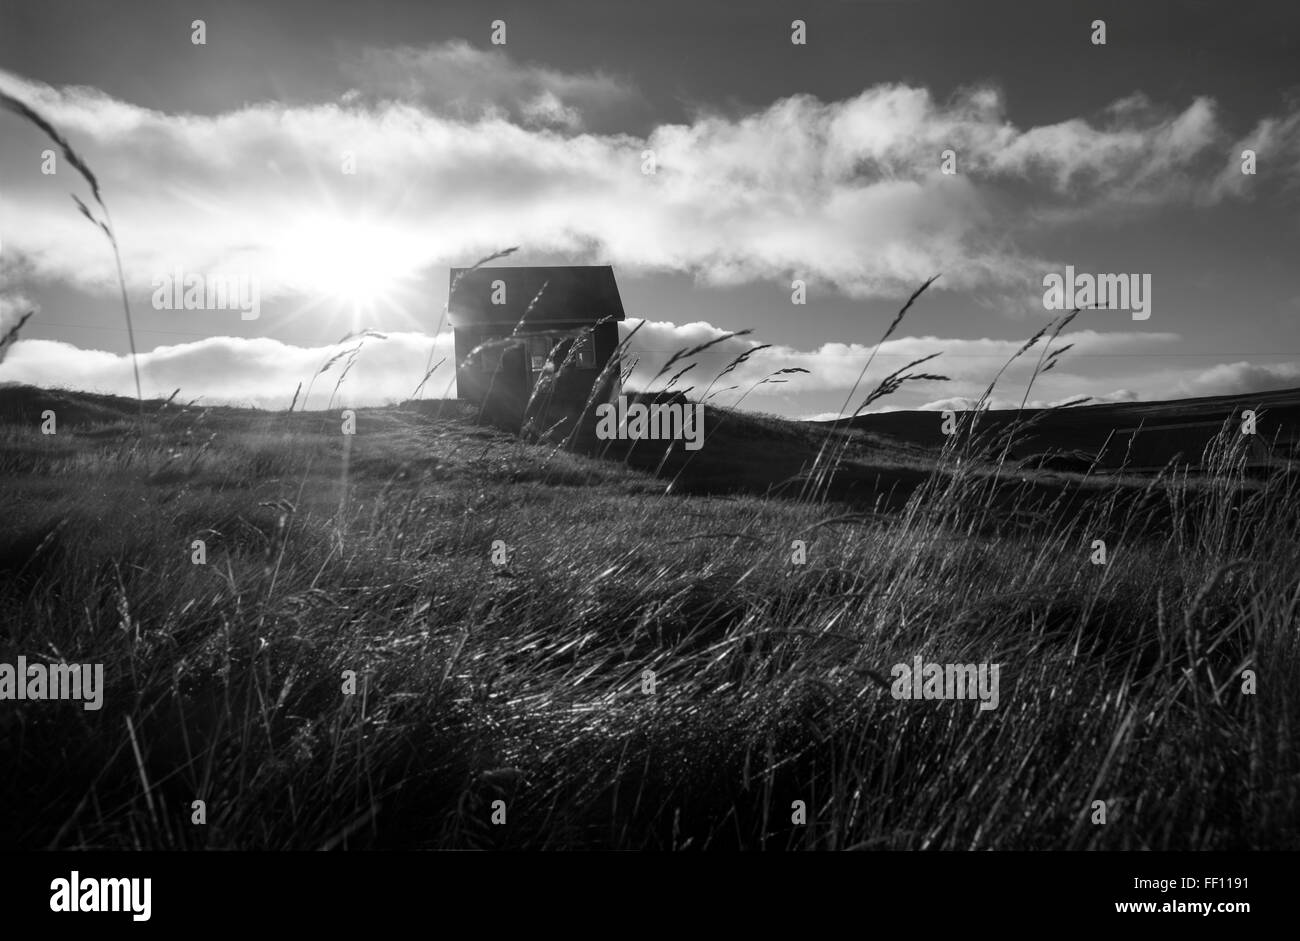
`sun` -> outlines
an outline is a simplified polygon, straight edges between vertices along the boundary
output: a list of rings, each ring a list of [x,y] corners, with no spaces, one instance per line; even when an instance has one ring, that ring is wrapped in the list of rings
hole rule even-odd
[[[321,215],[303,216],[283,231],[276,262],[286,282],[308,300],[302,311],[324,308],[351,317],[351,329],[376,326],[381,315],[410,314],[412,278],[421,266],[415,252],[418,241],[395,225],[370,220]]]
[[[388,269],[382,257],[372,257],[370,253],[353,250],[338,259],[337,264],[322,268],[316,278],[317,293],[334,298],[351,307],[373,307],[388,299],[394,290],[398,279],[394,273]]]
[[[404,278],[403,247],[391,231],[381,225],[340,220],[315,220],[299,225],[289,235],[289,277],[311,294],[333,297],[355,304],[372,304],[379,301]]]

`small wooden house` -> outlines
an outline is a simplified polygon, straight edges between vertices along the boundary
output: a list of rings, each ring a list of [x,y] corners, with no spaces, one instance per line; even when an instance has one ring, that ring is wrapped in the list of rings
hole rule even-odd
[[[619,342],[617,323],[626,318],[611,266],[553,266],[547,267],[451,268],[448,314],[454,333],[458,398],[480,405],[490,419],[517,427],[527,424],[542,430],[578,417],[586,405],[612,400],[620,391],[617,365],[605,370]]]

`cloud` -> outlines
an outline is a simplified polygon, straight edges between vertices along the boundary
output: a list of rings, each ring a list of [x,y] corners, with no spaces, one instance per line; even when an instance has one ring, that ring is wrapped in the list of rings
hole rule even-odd
[[[433,113],[469,120],[498,116],[523,124],[577,130],[593,122],[604,125],[613,114],[644,105],[639,93],[629,83],[603,73],[567,73],[542,66],[516,63],[502,49],[480,50],[459,39],[423,47],[367,48],[343,66],[345,74],[358,85],[351,97],[355,101],[395,100],[420,106]]]
[[[1190,378],[1179,383],[1177,389],[1179,396],[1193,397],[1243,394],[1289,388],[1300,386],[1300,363],[1256,364],[1242,361],[1228,364],[1220,364],[1205,370]]]
[[[1234,394],[1300,386],[1300,364],[1253,365],[1245,362],[1205,368],[1182,363],[1173,351],[1183,339],[1178,333],[1103,331],[1089,329],[1063,333],[1050,349],[1072,344],[1053,369],[1034,378],[1028,408],[1056,407],[1087,396],[1090,403],[1153,401],[1184,397]],[[937,352],[941,355],[925,364],[922,370],[950,377],[946,382],[928,381],[906,385],[903,391],[873,404],[873,410],[904,408],[934,410],[971,408],[1006,364],[1011,363],[999,379],[992,400],[994,408],[1018,408],[1044,348],[1041,343],[1013,361],[1024,340],[908,336],[882,343],[846,411],[851,413],[880,380],[914,360]],[[824,343],[810,350],[776,345],[759,353],[714,384],[714,389],[738,386],[738,390],[716,397],[717,404],[729,404],[745,393],[747,407],[785,412],[809,414],[797,404],[812,395],[841,404],[873,351],[865,344]],[[628,384],[643,389],[675,351],[720,338],[728,332],[707,323],[677,324],[647,320],[635,334],[629,348],[638,361]],[[675,385],[678,390],[693,387],[699,396],[734,358],[758,343],[751,337],[726,339],[694,358],[698,364]],[[809,373],[782,377],[790,382],[778,385],[758,385],[762,379],[787,366],[808,369]],[[657,379],[654,389],[662,389],[671,372]],[[836,412],[817,411],[811,414],[835,418]],[[625,336],[637,321],[623,324]]]
[[[1217,119],[1214,101],[1200,96],[1181,112],[1174,113],[1155,108],[1144,96],[1138,95],[1113,103],[1096,126],[1076,117],[1054,125],[1031,128],[1008,141],[1005,147],[984,153],[991,170],[1016,173],[1031,179],[1037,176],[1046,177],[1055,191],[1086,199],[1089,209],[1184,200],[1206,186],[1207,176],[1219,167],[1225,134]]]
[[[1056,345],[1075,344],[1054,369],[1035,380],[1030,407],[1047,407],[1078,398],[1080,389],[1112,389],[1093,394],[1094,402],[1154,400],[1188,396],[1230,394],[1300,385],[1300,364],[1225,364],[1206,369],[1172,365],[1152,369],[1148,362],[1180,341],[1178,334],[1081,331],[1061,335]],[[309,408],[323,408],[334,393],[341,362],[319,376],[320,367],[337,353],[357,347],[358,339],[327,346],[303,347],[268,338],[214,337],[139,354],[145,396],[166,397],[179,387],[182,400],[284,409],[301,381]],[[744,407],[783,414],[807,414],[810,399],[840,406],[873,350],[862,344],[825,343],[807,350],[779,344],[759,352],[725,376],[719,375],[733,359],[758,344],[752,337],[733,337],[679,364],[652,385],[661,390],[673,372],[690,362],[697,363],[674,387],[700,397],[711,384],[714,390],[736,388],[709,399],[712,404],[731,405],[745,395]],[[923,368],[950,377],[946,382],[919,382],[872,406],[874,410],[898,408],[969,408],[1024,341],[921,336],[896,338],[882,345],[847,411],[851,411],[883,377],[921,356],[942,353]],[[430,360],[445,359],[422,393],[431,398],[455,394],[452,336],[393,331],[382,338],[366,337],[333,404],[363,406],[402,401],[412,394]],[[52,341],[19,339],[0,366],[0,380],[134,396],[130,356]],[[637,362],[628,387],[644,390],[672,353],[722,337],[728,332],[706,322],[683,324],[648,321],[633,335],[627,351]],[[995,391],[994,407],[1018,407],[1037,360],[1036,348],[1007,368]],[[1072,368],[1092,358],[1101,363],[1121,363],[1097,375],[1081,375]],[[783,375],[784,384],[760,383],[779,369],[806,368],[808,373]],[[635,319],[621,325],[624,337],[637,325]]]
[[[431,48],[370,51],[353,66],[370,85],[337,101],[297,106],[263,102],[212,116],[165,113],[118,101],[95,89],[50,87],[0,70],[0,86],[35,105],[71,138],[101,178],[135,291],[171,270],[240,272],[259,279],[263,298],[372,290],[509,245],[636,270],[686,272],[713,283],[804,278],[859,296],[897,296],[938,271],[937,290],[1020,290],[1060,264],[1016,248],[1044,224],[1062,224],[1120,199],[1130,208],[1235,191],[1221,182],[1224,131],[1208,98],[1167,113],[1138,97],[1117,103],[1099,116],[1022,129],[1008,122],[1001,92],[976,87],[940,103],[925,88],[884,84],[834,103],[799,94],[738,118],[699,114],[688,123],[659,125],[645,135],[580,130],[587,116],[632,94],[616,80],[602,75],[568,75],[455,43]],[[0,238],[28,264],[34,277],[109,292],[115,272],[103,237],[73,210],[67,195],[80,184],[65,168],[53,177],[39,174],[41,137],[1,114],[0,165],[10,168],[0,200]],[[949,147],[957,152],[958,174],[942,175],[938,155]],[[342,172],[345,153],[355,156],[356,175]],[[647,149],[654,153],[655,174],[642,173]]]
[[[4,334],[25,312],[38,310],[39,306],[24,294],[15,292],[0,293],[0,334]]]
[[[1084,395],[1072,395],[1058,399],[1044,399],[1036,397],[1023,401],[1023,407],[1028,409],[1057,408],[1070,405],[1089,404],[1120,403],[1140,401],[1140,397],[1130,390],[1121,389],[1112,392],[1088,396]],[[958,396],[928,402],[917,407],[918,410],[935,411],[967,411],[974,408],[980,398]],[[997,410],[1018,409],[1022,407],[1022,398],[1003,397],[995,395],[987,400],[985,407]]]
[[[299,381],[304,385],[297,407],[324,408],[333,394],[346,356],[321,375],[321,368],[333,355],[357,348],[358,340],[322,347],[299,347],[268,338],[213,337],[194,342],[162,347],[138,355],[144,396],[165,398],[179,387],[181,400],[199,399],[203,404],[227,404],[275,409],[287,409]],[[432,349],[434,363],[446,356],[446,361],[431,377],[422,395],[433,398],[454,393],[451,334],[442,334],[435,344],[430,336],[414,333],[389,333],[385,339],[366,338],[333,402],[335,406],[378,405],[407,399],[421,380]],[[0,367],[0,380],[135,397],[130,355],[83,349],[66,343],[44,340],[20,340]]]
[[[1074,404],[1095,404],[1139,401],[1138,397],[1129,390],[1118,390],[1111,393],[1089,397],[1073,396],[1057,400],[1030,399],[1023,402],[1023,407],[1027,409],[1056,408]],[[871,413],[885,413],[903,410],[920,411],[946,411],[963,412],[973,410],[979,401],[979,397],[952,396],[902,408],[898,406],[886,405],[871,409]],[[1022,398],[993,395],[985,400],[983,408],[995,410],[1016,410],[1022,408]],[[834,420],[840,416],[836,412],[824,412],[806,416],[803,420],[818,421]]]
[[[868,391],[882,378],[914,360],[939,352],[940,356],[925,365],[925,371],[945,374],[958,382],[986,385],[1024,344],[1024,339],[965,339],[928,336],[892,338],[875,349],[873,365],[865,377],[862,392]],[[807,351],[779,344],[762,351],[727,376],[725,385],[740,383],[744,388],[781,368],[794,367],[809,369],[809,374],[791,378],[799,391],[834,391],[848,393],[874,349],[866,344],[828,342]],[[629,350],[640,360],[629,381],[634,384],[647,383],[676,351],[723,337],[728,332],[703,322],[679,325],[668,322],[645,321],[632,339]],[[1175,333],[1137,332],[1105,332],[1082,330],[1063,334],[1052,348],[1073,344],[1062,365],[1074,358],[1162,351],[1182,339]],[[735,357],[759,343],[749,336],[724,340],[694,358],[700,363],[678,386],[705,385]],[[1041,344],[1007,370],[1008,382],[1027,377],[1037,359]],[[625,322],[621,331],[626,336],[636,324],[635,319]],[[754,394],[781,394],[781,389],[764,389]]]
[[[1293,193],[1300,184],[1300,108],[1283,117],[1272,116],[1261,119],[1254,129],[1232,147],[1226,164],[1205,196],[1203,201],[1214,201],[1228,197],[1252,198],[1260,185],[1259,180],[1281,179],[1286,190]],[[1255,152],[1255,174],[1243,173],[1243,152],[1248,149]]]

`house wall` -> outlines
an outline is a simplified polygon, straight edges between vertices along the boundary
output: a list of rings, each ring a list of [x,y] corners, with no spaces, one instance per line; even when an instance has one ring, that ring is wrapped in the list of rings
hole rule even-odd
[[[526,369],[524,343],[514,343],[501,351],[502,370],[495,377],[479,368],[477,361],[462,366],[473,349],[488,338],[509,336],[514,324],[476,324],[454,328],[458,399],[486,405],[499,417],[508,420],[521,420],[533,389],[531,373]],[[540,392],[532,407],[538,419],[544,422],[548,413],[577,415],[586,402],[595,382],[618,345],[618,323],[612,321],[597,325],[592,334],[594,349],[594,367],[581,367],[573,363],[555,378],[547,395]],[[596,401],[607,401],[617,387],[617,376],[608,377]],[[546,329],[577,331],[591,325],[587,323],[551,323],[546,324]],[[524,330],[519,338],[529,335]]]

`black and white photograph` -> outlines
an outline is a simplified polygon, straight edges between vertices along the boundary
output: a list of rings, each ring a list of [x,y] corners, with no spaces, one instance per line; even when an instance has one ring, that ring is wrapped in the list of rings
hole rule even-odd
[[[851,900],[826,880],[871,885],[870,926],[933,906],[936,926],[973,917],[941,885],[962,886],[1010,928],[1089,918],[1237,930],[1270,907],[1256,892],[1300,850],[1300,5],[1284,0],[0,0],[0,866],[0,910],[54,926],[288,924],[310,882],[326,927],[329,897],[361,892],[396,916],[423,911],[417,890],[375,896],[390,872],[456,902],[450,878],[516,881],[558,899],[605,896],[604,879],[683,887],[739,871],[815,879],[832,909]],[[515,907],[501,894],[472,904],[475,921]],[[747,882],[753,898],[802,892]]]

